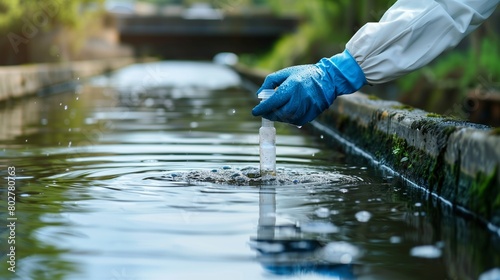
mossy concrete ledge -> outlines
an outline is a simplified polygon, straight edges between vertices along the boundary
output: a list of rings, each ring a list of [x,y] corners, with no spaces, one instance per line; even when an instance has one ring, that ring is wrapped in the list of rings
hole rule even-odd
[[[64,83],[81,78],[81,79],[111,71],[135,62],[135,59],[131,57],[124,57],[122,58],[116,58],[100,60],[96,60],[78,61],[62,63],[48,63],[27,65],[7,66],[0,66],[0,102],[13,98],[17,98],[37,93],[42,89],[51,86]]]
[[[449,202],[457,209],[472,215],[489,225],[494,230],[500,232],[500,130],[484,126],[448,118],[413,108],[394,101],[386,101],[359,93],[339,97],[330,108],[318,117],[312,125],[314,131],[324,133],[325,129],[348,141],[378,162],[392,169],[408,180]],[[346,150],[348,145],[343,145]]]

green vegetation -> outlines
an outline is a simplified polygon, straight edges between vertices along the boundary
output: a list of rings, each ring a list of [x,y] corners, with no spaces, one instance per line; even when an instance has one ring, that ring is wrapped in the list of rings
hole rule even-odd
[[[385,11],[394,1],[384,0],[371,1],[361,0],[353,1],[347,0],[329,1],[274,0],[266,3],[277,14],[282,16],[293,14],[299,16],[301,23],[296,32],[280,39],[271,51],[265,54],[249,55],[242,57],[242,62],[251,66],[273,71],[292,65],[314,63],[323,57],[329,57],[345,49],[345,44],[358,28],[368,21],[377,21]]]
[[[498,51],[500,48],[500,39],[493,37],[486,37],[479,40],[476,47],[463,51],[454,51],[442,56],[434,64],[430,65],[403,78],[398,81],[401,90],[405,92],[410,91],[417,86],[423,76],[436,87],[454,87],[463,93],[463,89],[479,87],[486,87],[500,83],[500,67],[498,61],[500,61],[500,54]]]
[[[50,0],[34,1],[12,0],[3,0],[0,4],[0,10],[2,14],[0,18],[0,31],[7,32],[23,31],[22,26],[31,23],[37,27],[43,25],[43,29],[47,30],[53,27],[60,25],[68,27],[74,27],[79,26],[88,19],[88,13],[81,10],[95,10],[103,4],[105,0]]]
[[[104,16],[103,7],[104,0],[48,0],[34,1],[12,0],[2,0],[0,4],[0,11],[2,15],[0,19],[0,33],[5,35],[0,38],[0,47],[3,51],[3,55],[0,59],[0,64],[14,64],[53,61],[61,60],[71,53],[76,53],[91,32],[101,23]],[[63,48],[65,53],[61,54]]]

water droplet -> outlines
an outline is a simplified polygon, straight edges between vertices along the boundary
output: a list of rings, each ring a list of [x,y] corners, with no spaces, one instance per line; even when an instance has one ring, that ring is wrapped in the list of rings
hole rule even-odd
[[[73,142],[69,141],[68,146],[69,147],[71,147],[72,143]]]
[[[340,213],[340,211],[338,210],[331,210],[330,213],[332,215],[336,215]]]
[[[335,233],[339,231],[338,227],[333,224],[329,222],[312,222],[304,224],[300,227],[303,232],[318,233]]]
[[[398,236],[391,236],[390,239],[390,243],[395,244],[400,243],[402,242],[402,238]]]
[[[144,105],[147,107],[152,107],[155,103],[154,99],[152,98],[148,98],[144,101]]]
[[[229,109],[228,111],[228,115],[234,115],[236,113],[236,109]]]
[[[355,218],[360,222],[367,222],[371,219],[372,215],[370,212],[366,211],[360,211],[355,214]]]
[[[361,252],[357,247],[347,242],[341,241],[339,242],[331,242],[326,245],[323,249],[322,253],[325,260],[333,263],[337,263],[348,264],[360,256]]]
[[[324,135],[320,135],[320,139],[324,139]]]
[[[67,110],[68,106],[66,104],[64,107],[64,110]]]
[[[500,268],[495,268],[491,269],[482,273],[479,277],[478,280],[496,280],[500,279]]]
[[[321,218],[325,218],[329,216],[330,214],[330,212],[328,208],[322,207],[315,210],[316,217],[317,216]]]
[[[79,97],[76,97],[76,100],[79,100]]]
[[[343,193],[347,193],[349,191],[347,189],[343,188],[339,189],[339,191]]]
[[[205,116],[209,116],[213,115],[214,111],[212,109],[208,108],[204,110],[204,114]]]
[[[413,205],[416,207],[420,207],[423,205],[419,202],[418,202]]]
[[[426,258],[438,258],[441,256],[442,252],[440,249],[435,246],[431,245],[424,245],[422,246],[417,246],[412,248],[410,252],[410,255],[415,257]]]

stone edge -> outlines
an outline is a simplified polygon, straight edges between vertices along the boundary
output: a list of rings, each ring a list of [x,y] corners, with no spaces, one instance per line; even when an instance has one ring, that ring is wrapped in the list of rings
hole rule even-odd
[[[97,75],[117,69],[136,62],[134,58],[130,57],[124,57],[122,58],[117,58],[101,60],[97,60],[79,61],[63,63],[50,63],[27,65],[5,66],[0,66],[0,102],[35,94],[42,89],[48,87]]]

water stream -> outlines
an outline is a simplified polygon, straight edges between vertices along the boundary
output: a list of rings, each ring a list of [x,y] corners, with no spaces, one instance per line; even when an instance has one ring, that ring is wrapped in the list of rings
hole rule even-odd
[[[322,137],[314,137],[295,127],[277,123],[277,178],[271,181],[260,181],[258,135],[261,120],[250,115],[250,109],[259,102],[235,73],[224,67],[208,63],[186,62],[156,62],[133,65],[111,74],[84,81],[71,91],[61,94],[28,98],[5,104],[0,109],[1,220],[8,224],[16,217],[14,230],[4,227],[0,230],[1,253],[0,279],[335,279],[475,279],[498,276],[496,267],[500,267],[500,241],[498,236],[466,217],[457,216],[452,209],[358,158],[330,149]],[[15,192],[9,195],[9,170],[15,170]],[[11,245],[15,245],[15,272],[10,271],[10,262]],[[15,213],[8,212],[7,199],[15,194]]]

